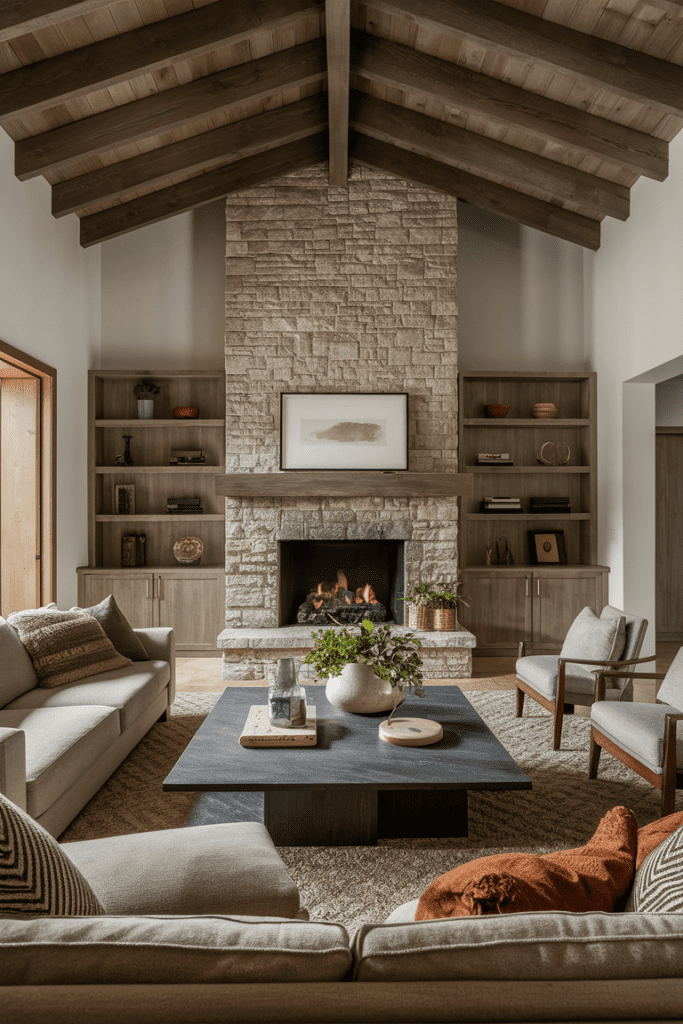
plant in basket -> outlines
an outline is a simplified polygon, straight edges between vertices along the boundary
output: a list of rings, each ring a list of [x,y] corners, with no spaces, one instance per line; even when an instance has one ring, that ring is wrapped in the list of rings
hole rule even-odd
[[[407,603],[414,617],[409,624],[414,628],[425,630],[454,631],[456,627],[457,619],[456,613],[458,601],[469,607],[469,601],[456,592],[462,583],[459,576],[453,584],[441,583],[436,585],[421,583],[415,586],[410,594],[400,599]]]
[[[316,644],[303,661],[315,667],[318,677],[327,678],[326,696],[330,703],[342,710],[360,713],[369,713],[394,709],[411,690],[418,696],[426,695],[421,686],[423,677],[420,653],[421,643],[413,634],[393,633],[389,625],[377,625],[364,618],[357,633],[350,628],[318,630],[311,633]]]

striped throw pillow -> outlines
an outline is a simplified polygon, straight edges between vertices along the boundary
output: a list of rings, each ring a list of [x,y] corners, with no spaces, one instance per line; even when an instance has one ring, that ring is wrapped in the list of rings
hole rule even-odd
[[[87,881],[78,869],[69,859],[54,838],[27,814],[0,793],[0,916],[98,916],[106,913]]]
[[[683,827],[677,829],[649,853],[636,872],[633,886],[626,910],[635,912],[666,913],[683,911]]]
[[[55,607],[47,607],[23,611],[8,615],[8,621],[17,630],[20,639],[30,656],[41,687],[50,688],[74,682],[92,675],[121,668],[131,664],[131,660],[118,653],[97,620],[82,610],[62,611]]]

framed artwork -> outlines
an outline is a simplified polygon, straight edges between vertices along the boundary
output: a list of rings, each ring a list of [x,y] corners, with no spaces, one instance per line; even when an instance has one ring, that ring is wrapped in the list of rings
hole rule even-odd
[[[540,530],[536,531],[528,531],[529,557],[530,564],[567,564],[567,559],[563,531],[551,531]]]
[[[408,470],[408,393],[351,394],[331,393],[281,393],[280,468],[284,470]]]
[[[116,515],[135,514],[135,484],[120,484],[114,486],[114,500],[113,513]]]

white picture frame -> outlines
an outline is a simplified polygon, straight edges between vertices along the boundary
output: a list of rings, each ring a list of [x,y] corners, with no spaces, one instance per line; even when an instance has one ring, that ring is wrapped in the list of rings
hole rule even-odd
[[[284,470],[340,470],[367,471],[408,470],[408,393],[281,393],[280,468]]]

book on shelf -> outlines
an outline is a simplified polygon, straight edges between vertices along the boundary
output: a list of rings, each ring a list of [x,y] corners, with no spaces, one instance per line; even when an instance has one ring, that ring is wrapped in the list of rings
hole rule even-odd
[[[189,464],[205,464],[205,455],[203,450],[174,450],[172,449],[170,453],[170,465]]]
[[[299,728],[279,728],[270,723],[267,705],[252,705],[250,709],[245,725],[239,739],[240,745],[246,747],[316,746],[317,740],[317,724],[316,707],[306,705],[306,725]]]
[[[571,513],[571,505],[568,497],[530,497],[529,512],[542,514],[561,513]]]
[[[174,498],[169,497],[167,500],[167,512],[170,514],[203,514],[203,510],[200,497]]]
[[[502,465],[511,466],[514,464],[509,453],[478,453],[477,458],[478,465]]]
[[[481,502],[481,512],[488,513],[492,512],[517,513],[522,511],[521,504],[521,499],[515,497],[501,496],[485,496]]]

